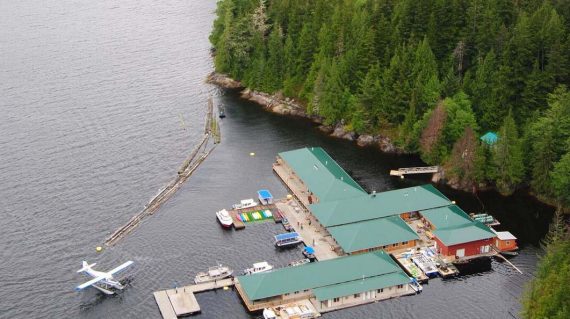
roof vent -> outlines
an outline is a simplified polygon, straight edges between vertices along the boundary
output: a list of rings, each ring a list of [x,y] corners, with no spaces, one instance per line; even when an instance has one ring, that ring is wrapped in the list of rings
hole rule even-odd
[[[328,165],[328,161],[329,160],[325,161],[325,165]]]
[[[343,176],[342,177],[341,175],[340,180],[343,181]]]
[[[317,170],[318,170],[318,166],[317,165],[313,165],[314,169]]]
[[[407,191],[405,194],[404,192],[404,197],[407,197],[408,195]]]

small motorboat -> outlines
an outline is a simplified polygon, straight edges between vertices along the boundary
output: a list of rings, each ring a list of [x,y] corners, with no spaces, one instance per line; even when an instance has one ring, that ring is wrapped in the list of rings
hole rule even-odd
[[[285,230],[287,231],[291,231],[292,229],[292,227],[288,221],[287,218],[283,218],[282,220],[282,224]]]
[[[243,209],[253,207],[258,205],[258,201],[257,203],[254,199],[244,199],[246,200],[241,200],[240,203],[232,205],[232,208],[235,209]]]
[[[307,258],[299,260],[295,261],[294,261],[288,264],[289,266],[293,267],[302,265],[312,262]]]
[[[284,247],[295,246],[300,243],[302,242],[302,240],[299,234],[295,232],[291,232],[287,233],[281,234],[274,236],[275,242],[275,246],[280,248]]]
[[[314,260],[315,258],[315,252],[314,248],[310,246],[306,246],[303,250],[303,255],[310,260]]]
[[[232,269],[226,266],[220,265],[215,266],[209,268],[207,272],[199,272],[195,277],[194,281],[196,284],[214,281],[226,278],[231,277],[233,273]]]
[[[226,209],[222,209],[221,211],[216,212],[216,216],[221,225],[225,228],[230,228],[233,224],[233,220]]]
[[[254,263],[252,268],[248,268],[244,270],[244,274],[247,275],[249,275],[257,273],[265,272],[269,271],[273,269],[273,266],[268,263],[265,261],[262,262]]]
[[[219,104],[218,109],[219,118],[224,118],[226,117],[225,112],[225,108]]]

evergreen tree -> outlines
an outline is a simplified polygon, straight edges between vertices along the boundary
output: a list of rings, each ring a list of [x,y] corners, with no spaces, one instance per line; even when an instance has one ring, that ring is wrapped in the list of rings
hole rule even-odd
[[[494,146],[492,155],[494,167],[494,179],[499,191],[504,194],[511,194],[514,190],[517,184],[521,182],[524,175],[523,157],[521,145],[518,135],[517,128],[511,111],[505,118],[498,135],[499,137],[497,144]]]

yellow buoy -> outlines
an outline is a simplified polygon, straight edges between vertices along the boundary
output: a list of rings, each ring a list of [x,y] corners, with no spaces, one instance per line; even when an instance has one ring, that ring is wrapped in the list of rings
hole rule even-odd
[[[230,288],[226,286],[223,287],[224,290],[228,290]]]
[[[96,249],[97,252],[100,252],[104,249],[100,246],[97,246]]]
[[[403,179],[404,179],[404,175],[400,175],[400,178]]]
[[[293,196],[291,194],[287,194],[287,199],[291,199]]]
[[[456,204],[456,201],[452,201],[452,204]]]
[[[250,156],[254,157],[252,156],[255,156],[255,154],[256,153],[252,152],[251,151]]]

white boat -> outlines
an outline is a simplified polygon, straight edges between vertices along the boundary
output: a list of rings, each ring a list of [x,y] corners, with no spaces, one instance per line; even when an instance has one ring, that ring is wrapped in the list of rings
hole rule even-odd
[[[267,308],[263,309],[263,319],[310,319],[319,317],[321,315],[312,307],[302,302],[285,305]]]
[[[226,266],[220,265],[215,266],[209,268],[207,272],[199,272],[196,276],[194,280],[196,284],[202,283],[209,282],[222,279],[229,277],[233,274],[233,270]]]
[[[280,234],[275,236],[274,235],[275,242],[275,246],[279,247],[283,247],[294,246],[302,242],[302,240],[299,234],[295,232],[291,232],[289,233]]]
[[[289,266],[293,266],[291,267],[303,265],[311,262],[310,261],[308,258],[304,258],[306,259],[303,259],[291,262],[290,264],[289,262]]]
[[[221,211],[216,212],[217,219],[224,228],[229,228],[232,226],[233,222],[233,221],[229,213],[226,209],[222,209]]]
[[[252,268],[249,268],[244,270],[244,274],[247,275],[264,272],[269,271],[273,269],[273,266],[268,263],[264,261],[265,262],[254,263]]]
[[[240,203],[232,205],[232,208],[235,209],[243,209],[256,206],[258,205],[258,201],[257,203],[254,199],[244,199],[246,200],[241,200]]]
[[[276,315],[275,311],[270,308],[265,308],[263,311],[263,318],[266,319],[278,319],[277,315]]]

